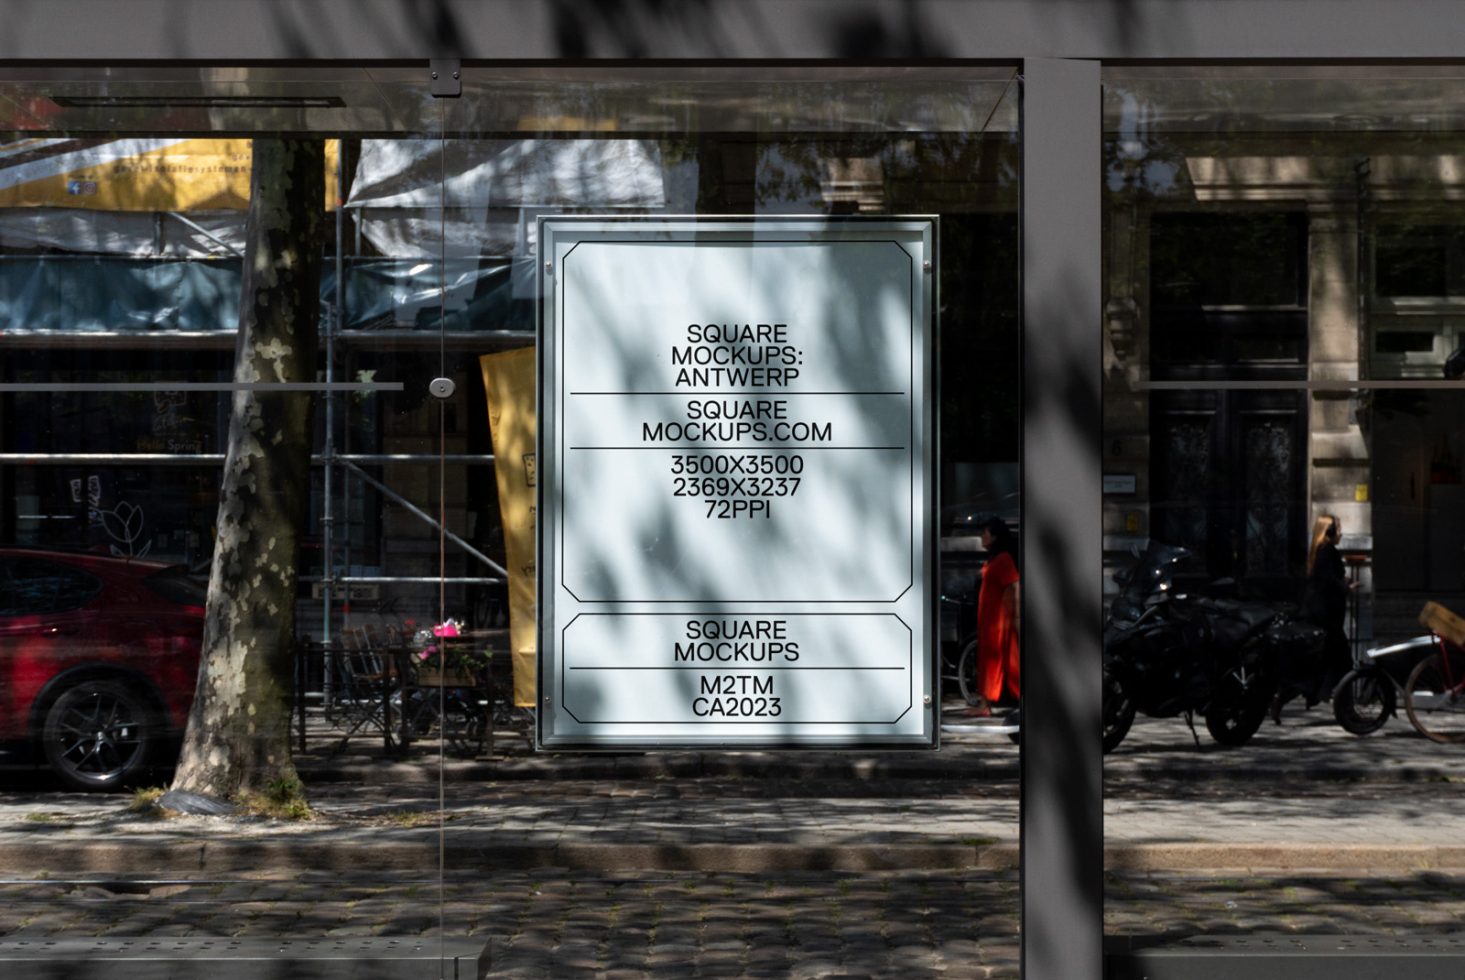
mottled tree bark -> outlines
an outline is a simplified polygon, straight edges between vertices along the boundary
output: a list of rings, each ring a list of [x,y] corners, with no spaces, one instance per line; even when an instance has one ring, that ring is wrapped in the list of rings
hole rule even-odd
[[[312,396],[306,392],[234,392],[220,498],[198,683],[173,788],[229,799],[296,777],[289,744],[296,586],[300,543],[308,505]],[[318,335],[324,157],[322,141],[255,139],[234,381],[239,382],[314,382]]]

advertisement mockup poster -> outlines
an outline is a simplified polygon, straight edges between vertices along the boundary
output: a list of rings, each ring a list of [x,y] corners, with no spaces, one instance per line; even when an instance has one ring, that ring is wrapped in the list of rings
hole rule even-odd
[[[934,738],[933,627],[934,536],[933,300],[936,229],[934,218],[838,219],[544,218],[540,222],[541,330],[539,349],[539,736],[544,747],[757,745],[931,744]]]

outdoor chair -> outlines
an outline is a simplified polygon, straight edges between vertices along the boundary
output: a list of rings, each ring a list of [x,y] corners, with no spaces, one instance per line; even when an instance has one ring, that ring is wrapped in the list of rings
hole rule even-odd
[[[331,721],[334,726],[346,730],[331,752],[339,753],[356,733],[364,730],[382,733],[385,747],[389,750],[394,746],[392,697],[399,689],[399,675],[392,657],[373,626],[342,630],[342,642],[333,659],[336,696],[333,703]]]

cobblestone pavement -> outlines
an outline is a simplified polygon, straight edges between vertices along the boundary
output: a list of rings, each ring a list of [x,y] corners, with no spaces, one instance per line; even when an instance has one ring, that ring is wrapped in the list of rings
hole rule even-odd
[[[1018,976],[1017,751],[1006,739],[957,736],[936,753],[691,754],[577,758],[516,755],[454,766],[446,777],[440,839],[436,767],[422,757],[390,764],[363,755],[317,771],[310,790],[320,818],[309,823],[150,817],[124,813],[127,799],[59,793],[42,778],[26,777],[0,793],[0,936],[473,936],[491,945],[495,977],[877,976],[1010,977]],[[1290,713],[1240,751],[1194,741],[1182,720],[1140,720],[1122,748],[1105,760],[1106,927],[1109,934],[1149,937],[1285,932],[1404,936],[1454,932],[1465,917],[1465,802],[1457,748],[1426,743],[1396,721],[1372,739],[1349,737],[1316,710]],[[539,847],[556,868],[493,860],[515,846]],[[448,873],[441,888],[433,875],[441,845]],[[193,859],[234,847],[233,863]],[[876,863],[851,867],[836,858],[861,853]],[[703,862],[678,865],[697,847],[711,850]]]
[[[1458,934],[1465,919],[1465,874],[1422,873],[1402,876],[1374,876],[1361,871],[1350,874],[1307,873],[1262,875],[1150,873],[1106,875],[1105,922],[1108,935],[1180,936],[1267,933],[1385,935]]]
[[[774,875],[671,873],[590,874],[545,870],[481,875],[450,874],[441,886],[432,876],[391,874],[117,877],[54,880],[13,878],[0,883],[0,934],[9,938],[225,936],[259,937],[446,936],[478,938],[490,947],[493,977],[923,977],[1018,977],[1018,883],[1015,873],[946,874],[911,872]],[[1144,937],[1276,933],[1410,936],[1455,933],[1465,912],[1465,876],[1433,874],[1387,877],[1323,874],[1237,876],[1157,873],[1106,876],[1106,933]]]
[[[336,936],[470,936],[489,944],[493,977],[870,977],[1018,977],[1018,885],[1014,873],[953,875],[906,873],[790,875],[687,874],[574,874],[546,871],[479,876],[451,875],[442,887],[431,878],[384,875],[80,880],[66,881],[11,880],[0,884],[0,935],[11,937],[251,936],[276,938]]]
[[[1199,745],[1182,718],[1158,719],[1140,718],[1117,749],[1105,757],[1105,773],[1163,772],[1200,782],[1218,779],[1290,776],[1368,779],[1421,779],[1454,771],[1458,753],[1451,747],[1429,742],[1417,735],[1407,721],[1392,717],[1378,733],[1365,737],[1352,736],[1338,726],[1327,703],[1305,710],[1295,701],[1284,712],[1280,726],[1266,720],[1255,736],[1242,747],[1226,748],[1215,743],[1199,718],[1196,723]]]

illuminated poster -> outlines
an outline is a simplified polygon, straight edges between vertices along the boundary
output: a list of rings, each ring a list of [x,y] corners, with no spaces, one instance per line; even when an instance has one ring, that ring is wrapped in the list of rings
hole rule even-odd
[[[541,221],[539,590],[540,738],[545,747],[613,745],[799,745],[931,743],[934,731],[931,678],[933,549],[932,299],[935,227],[931,219],[647,219],[547,218]]]

